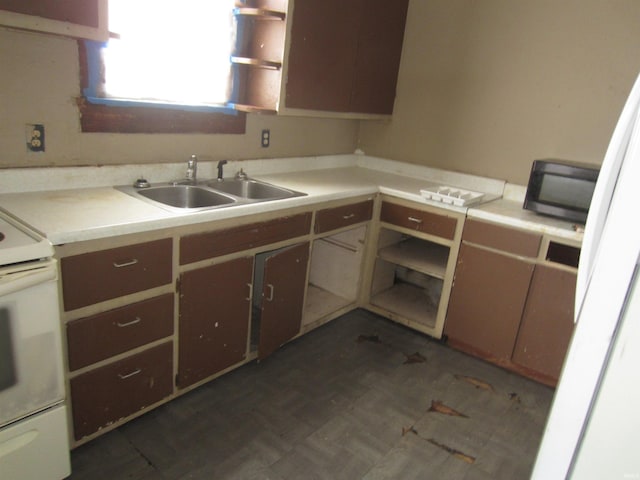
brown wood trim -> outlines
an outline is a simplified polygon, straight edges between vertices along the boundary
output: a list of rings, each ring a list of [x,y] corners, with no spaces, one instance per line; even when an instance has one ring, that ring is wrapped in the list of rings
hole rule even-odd
[[[557,379],[520,365],[514,363],[509,360],[501,359],[491,355],[468,344],[454,339],[447,339],[446,343],[450,347],[472,356],[476,358],[493,364],[522,376],[529,378],[539,383],[552,387],[557,386]]]
[[[537,257],[542,239],[541,235],[536,234],[481,221],[467,218],[464,225],[462,240],[467,242],[492,248],[502,251],[517,255],[529,257]]]
[[[80,117],[81,131],[87,133],[179,133],[242,134],[246,133],[246,113],[227,114],[212,112],[199,112],[165,108],[143,107],[125,107],[90,104],[85,97],[81,96],[77,100]],[[83,40],[78,40],[78,46],[80,69],[80,80],[81,88],[86,88],[88,84],[88,73],[86,49]]]

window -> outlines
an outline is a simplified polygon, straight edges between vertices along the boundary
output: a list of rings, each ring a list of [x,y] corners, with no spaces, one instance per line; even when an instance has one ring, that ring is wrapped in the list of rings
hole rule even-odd
[[[84,96],[79,103],[83,131],[136,132],[155,132],[245,133],[245,115],[237,112],[227,106],[232,94],[233,74],[230,58],[235,44],[234,0],[109,0],[109,28],[114,38],[105,44],[82,40],[80,49],[83,92]]]
[[[245,133],[246,112],[275,113],[279,102],[286,23],[287,0],[109,0],[109,20],[114,39],[105,44],[80,40],[79,49],[83,97],[78,100],[82,132],[165,133]]]

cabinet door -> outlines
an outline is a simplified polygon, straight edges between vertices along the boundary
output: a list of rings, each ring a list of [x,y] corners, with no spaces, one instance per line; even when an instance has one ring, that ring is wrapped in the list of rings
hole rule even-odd
[[[539,374],[545,375],[555,381],[559,378],[560,373],[574,327],[574,306],[576,273],[546,266],[538,265],[535,270],[513,356],[514,363],[530,369]]]
[[[408,4],[408,0],[349,0],[295,0],[294,4],[286,89],[286,107],[325,111],[391,115],[393,108]]]
[[[445,333],[454,347],[458,347],[471,353],[499,363],[508,362],[511,358],[533,271],[535,265],[517,259],[462,243],[460,249],[445,327]]]
[[[245,358],[248,347],[248,330],[250,311],[250,287],[252,279],[253,257],[244,257],[227,262],[183,273],[180,279],[179,360],[178,387],[183,388],[214,374],[241,361]]]
[[[396,88],[401,56],[409,0],[367,0],[362,11],[352,95],[350,107],[350,111],[378,114],[392,114],[396,93]]]
[[[286,89],[286,107],[291,108],[345,112],[349,111],[352,87],[352,79],[354,78],[357,52],[357,43],[360,13],[364,4],[364,0],[295,0],[291,32],[291,45],[288,60],[288,75]]]
[[[104,41],[108,40],[107,15],[107,0],[67,0],[63,1],[47,0],[0,0],[0,25],[4,25],[29,30],[39,31],[63,35]]]
[[[261,312],[260,335],[258,349],[258,358],[262,359],[274,352],[280,346],[298,334],[300,330],[303,309],[307,267],[309,255],[309,243],[307,242],[278,252],[266,259],[264,264],[263,299],[261,306]]]

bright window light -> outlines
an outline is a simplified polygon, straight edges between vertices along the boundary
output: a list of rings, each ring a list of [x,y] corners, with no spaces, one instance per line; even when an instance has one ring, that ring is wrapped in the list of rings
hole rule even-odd
[[[108,97],[121,99],[189,105],[222,105],[229,99],[231,74],[230,57],[235,41],[235,28],[232,11],[236,0],[109,0],[109,30],[119,35],[119,39],[111,39],[103,52],[105,88],[104,94]]]

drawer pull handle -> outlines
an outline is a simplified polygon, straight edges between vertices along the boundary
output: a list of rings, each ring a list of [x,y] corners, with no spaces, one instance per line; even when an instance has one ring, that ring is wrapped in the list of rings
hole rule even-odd
[[[412,222],[419,224],[422,224],[423,222],[423,220],[422,219],[411,216],[409,216],[408,219],[411,223]]]
[[[346,220],[350,219],[355,217],[355,214],[353,213],[351,213],[347,215],[343,215],[343,219]]]
[[[141,373],[141,369],[137,369],[127,374],[118,374],[118,377],[122,380],[129,378]]]
[[[126,327],[139,323],[141,320],[141,318],[140,317],[136,317],[136,318],[128,322],[123,323],[119,322],[116,323],[117,326],[121,328]]]
[[[267,298],[266,297],[266,301],[270,301],[269,302],[273,301],[274,297],[274,286],[271,284],[267,284],[267,286],[269,289],[269,294]]]
[[[130,266],[134,265],[138,263],[138,260],[134,258],[134,259],[131,260],[127,262],[121,263],[113,262],[113,266],[116,268],[121,268]]]

